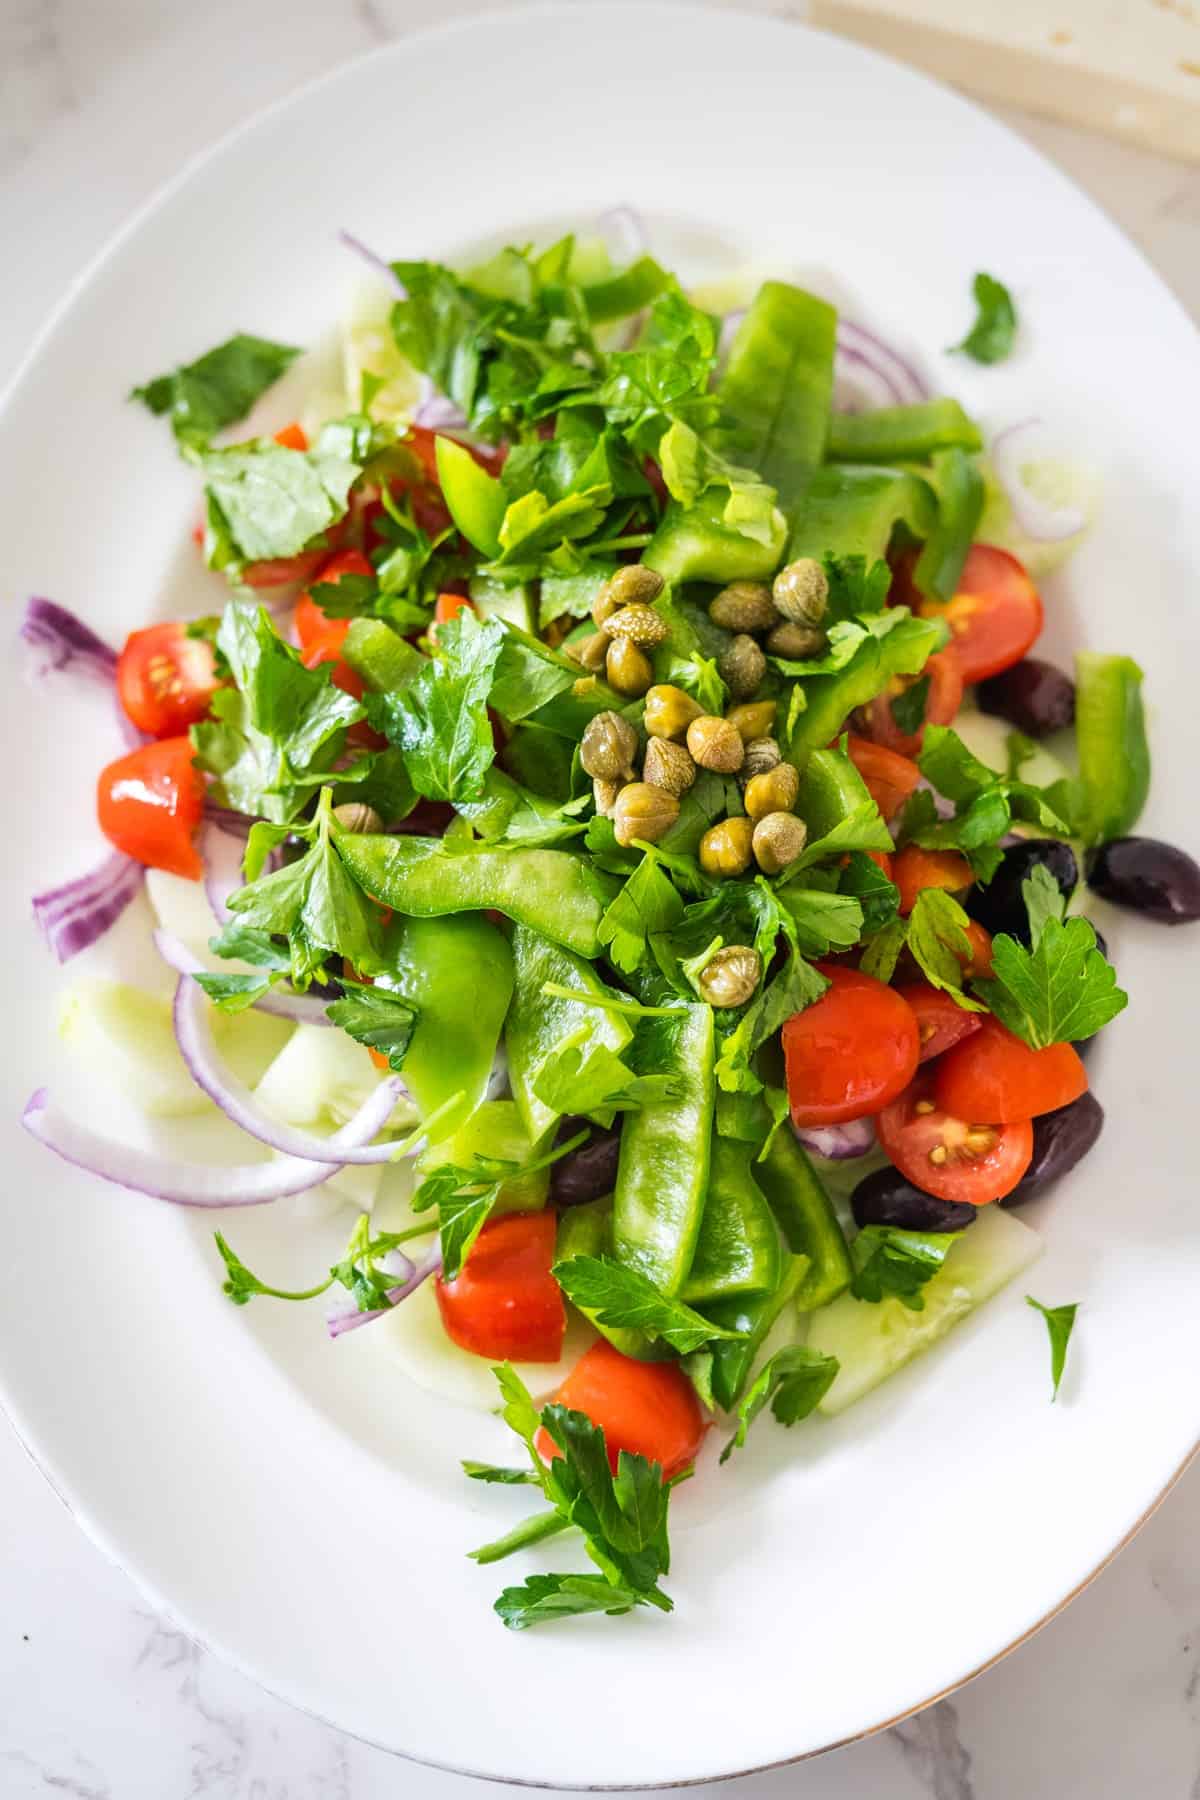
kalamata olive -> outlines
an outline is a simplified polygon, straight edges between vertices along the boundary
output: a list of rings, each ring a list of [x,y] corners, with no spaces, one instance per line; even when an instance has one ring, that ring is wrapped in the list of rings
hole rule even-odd
[[[583,1118],[568,1117],[562,1120],[556,1134],[556,1142],[565,1142],[586,1127],[593,1133],[589,1140],[550,1167],[550,1204],[560,1207],[582,1204],[599,1198],[612,1192],[616,1179],[620,1148],[620,1127],[605,1131]]]
[[[960,1230],[974,1222],[977,1212],[975,1205],[943,1200],[926,1193],[910,1183],[894,1167],[884,1167],[865,1177],[855,1188],[851,1197],[852,1213],[859,1226],[883,1225],[918,1231],[950,1232]]]
[[[1087,860],[1087,880],[1093,891],[1112,903],[1139,912],[1152,920],[1173,925],[1200,919],[1200,866],[1188,853],[1162,841],[1146,837],[1128,836],[1111,840],[1091,853]]]
[[[1054,666],[1037,658],[1025,658],[1000,674],[979,683],[976,688],[977,703],[983,712],[1003,718],[1031,738],[1040,738],[1072,723],[1075,715],[1075,687],[1070,678]]]
[[[968,912],[992,934],[1006,933],[1026,944],[1029,940],[1029,924],[1021,886],[1038,865],[1046,867],[1066,897],[1073,892],[1079,881],[1078,865],[1069,845],[1054,839],[1032,839],[1015,844],[1005,851],[996,873],[987,885],[972,888],[965,902]]]
[[[1020,1204],[1035,1197],[1075,1166],[1095,1145],[1104,1124],[1104,1109],[1089,1090],[1068,1106],[1040,1116],[1033,1121],[1033,1155],[1028,1171],[1019,1184],[1004,1200],[1005,1205]]]

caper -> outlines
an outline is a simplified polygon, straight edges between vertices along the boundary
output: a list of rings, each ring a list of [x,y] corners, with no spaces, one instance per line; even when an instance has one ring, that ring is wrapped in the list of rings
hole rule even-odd
[[[703,715],[703,709],[692,697],[678,687],[667,684],[656,684],[646,693],[643,723],[649,737],[678,740],[683,738],[690,724]]]
[[[696,777],[696,766],[686,747],[661,738],[651,738],[648,743],[643,766],[643,780],[678,797],[691,787]]]
[[[631,724],[614,711],[604,711],[594,716],[585,728],[580,745],[580,759],[585,772],[595,778],[612,781],[631,778],[638,745],[637,735]]]
[[[764,677],[767,665],[764,653],[754,638],[745,633],[739,633],[718,657],[718,671],[735,699],[745,699],[756,692]]]
[[[748,818],[739,817],[726,819],[709,828],[700,840],[698,856],[701,867],[707,873],[716,877],[736,877],[745,872],[751,862],[753,825]]]
[[[777,811],[760,818],[753,828],[752,845],[754,857],[763,873],[770,875],[777,874],[797,859],[806,845],[807,831],[803,821],[790,812]]]
[[[743,765],[740,775],[743,782],[747,784],[756,777],[766,773],[778,766],[781,760],[781,754],[778,742],[772,737],[767,735],[753,739],[747,743]]]
[[[766,630],[778,622],[779,615],[772,599],[770,588],[766,584],[747,581],[737,581],[723,588],[710,604],[709,613],[713,623],[725,629],[740,633]]]
[[[626,847],[635,840],[656,843],[676,821],[679,814],[679,801],[664,789],[646,782],[635,781],[622,788],[615,802],[612,814],[617,842]]]
[[[653,668],[648,656],[628,638],[618,637],[611,641],[606,657],[606,674],[610,685],[623,695],[634,699],[644,694],[653,682]]]
[[[567,643],[564,647],[567,654],[589,671],[597,673],[604,667],[610,640],[605,633],[598,631],[582,639]]]
[[[626,638],[640,648],[653,648],[665,641],[669,628],[662,616],[649,605],[635,603],[620,608],[606,617],[601,628],[610,638]]]
[[[774,812],[790,812],[794,807],[799,789],[799,773],[792,764],[780,761],[767,772],[756,775],[746,784],[743,797],[746,812],[751,819],[757,821]]]
[[[774,605],[786,620],[799,625],[816,626],[824,618],[828,605],[829,585],[824,566],[814,558],[801,558],[786,565],[775,577],[772,590]]]
[[[728,945],[717,951],[699,974],[698,984],[703,997],[714,1007],[729,1009],[743,1006],[753,997],[762,975],[762,959],[754,948],[742,945]]]
[[[806,660],[820,655],[827,648],[827,638],[824,632],[816,628],[785,621],[771,631],[766,641],[766,648],[770,654],[794,661]]]
[[[601,625],[619,609],[631,604],[649,604],[661,593],[665,584],[662,575],[640,564],[630,564],[619,567],[604,585],[593,607],[593,617],[597,625]]]
[[[727,720],[708,715],[694,719],[687,729],[686,743],[693,760],[701,767],[720,773],[735,773],[741,766],[744,756],[744,745],[736,726]]]
[[[348,801],[333,808],[333,816],[342,830],[354,834],[375,834],[383,831],[384,821],[375,808],[362,801]]]
[[[774,722],[776,703],[773,699],[738,705],[729,709],[725,716],[730,723],[734,724],[745,745],[768,734]]]
[[[593,799],[596,813],[601,816],[608,817],[612,815],[617,798],[625,784],[619,780],[608,780],[601,778],[593,778]]]

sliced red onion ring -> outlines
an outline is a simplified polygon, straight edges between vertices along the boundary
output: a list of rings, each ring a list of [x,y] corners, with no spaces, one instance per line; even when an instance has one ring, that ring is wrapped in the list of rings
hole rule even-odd
[[[30,673],[38,680],[51,673],[67,671],[107,688],[113,686],[118,654],[73,612],[46,598],[34,596],[28,600],[19,635],[30,651]]]
[[[913,404],[929,397],[928,386],[910,361],[872,331],[847,319],[839,317],[837,329],[837,342],[839,350],[872,366],[882,381],[898,396],[895,404]]]
[[[387,1291],[388,1307],[360,1310],[352,1304],[335,1303],[327,1315],[327,1324],[330,1337],[334,1338],[387,1315],[395,1305],[407,1298],[431,1276],[440,1272],[442,1265],[441,1248],[435,1248],[421,1266],[408,1265],[411,1271],[402,1284]]]
[[[719,333],[717,349],[718,367],[722,367],[727,359],[734,339],[748,309],[743,306],[732,310],[724,315]]]
[[[459,432],[464,431],[467,425],[466,415],[453,401],[433,388],[432,383],[428,383],[426,391],[413,416],[415,423],[432,430]]]
[[[214,801],[206,799],[204,807],[204,815],[206,822],[216,827],[230,836],[245,841],[253,825],[259,822],[258,818],[221,805]]]
[[[179,1205],[202,1208],[223,1208],[263,1204],[313,1188],[329,1180],[343,1165],[291,1158],[242,1165],[198,1164],[164,1156],[138,1147],[119,1144],[74,1121],[54,1104],[45,1088],[32,1094],[21,1119],[26,1130],[67,1162],[118,1186]],[[325,1143],[350,1151],[369,1143],[381,1127],[381,1101],[379,1092],[371,1096],[351,1121]]]
[[[245,845],[236,837],[215,824],[205,831],[202,846],[205,893],[217,923],[223,927],[230,923],[233,916],[227,904],[230,895],[244,885],[242,868]]]
[[[400,299],[407,299],[407,292],[391,264],[349,231],[342,229],[337,233],[342,244],[373,267],[377,273],[382,274],[393,288]]]
[[[630,205],[620,205],[604,211],[596,220],[596,232],[603,240],[613,263],[620,269],[645,254],[648,244],[648,236],[642,216]]]
[[[875,1147],[876,1138],[873,1119],[864,1118],[842,1124],[814,1127],[793,1127],[796,1138],[810,1153],[834,1160],[842,1160],[862,1156]]]
[[[869,356],[838,342],[835,353],[833,405],[836,412],[870,411],[903,403],[903,392],[888,373]]]
[[[177,985],[173,1009],[174,1031],[181,1055],[194,1081],[230,1120],[253,1137],[286,1156],[339,1166],[385,1164],[393,1158],[397,1148],[392,1142],[351,1149],[334,1145],[333,1140],[278,1121],[258,1103],[249,1088],[234,1076],[223,1063],[212,1036],[207,996],[191,975],[182,975]],[[373,1097],[380,1130],[406,1090],[397,1076],[388,1076],[379,1085]]]
[[[1039,417],[1031,417],[1009,426],[994,439],[992,446],[992,460],[997,477],[1005,491],[1018,524],[1028,537],[1038,542],[1061,542],[1079,534],[1087,526],[1087,516],[1081,509],[1074,507],[1056,508],[1038,499],[1025,485],[1021,467],[1029,460],[1030,444],[1045,424]]]
[[[37,924],[58,962],[63,964],[98,940],[111,927],[140,892],[145,878],[145,867],[115,850],[93,872],[32,898],[32,910]]]
[[[325,1011],[331,999],[338,998],[337,992],[296,994],[289,989],[275,988],[253,1003],[256,1010],[299,1023],[328,1027],[330,1022]],[[159,928],[154,934],[155,945],[165,962],[180,975],[189,977],[208,972],[208,966],[174,935]]]

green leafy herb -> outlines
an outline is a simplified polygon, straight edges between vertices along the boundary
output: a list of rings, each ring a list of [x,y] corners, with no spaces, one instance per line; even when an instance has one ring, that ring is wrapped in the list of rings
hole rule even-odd
[[[464,1459],[461,1466],[469,1478],[489,1484],[512,1485],[537,1485],[537,1476],[529,1469],[500,1466]]]
[[[418,1213],[437,1208],[444,1280],[455,1279],[506,1185],[514,1179],[541,1171],[584,1143],[589,1133],[581,1131],[565,1142],[524,1163],[493,1157],[477,1157],[470,1166],[440,1164],[425,1174],[410,1200],[413,1212]]]
[[[998,845],[1015,821],[1029,824],[1048,835],[1067,837],[1071,828],[1058,809],[1060,797],[1056,789],[1044,789],[993,770],[974,755],[951,728],[928,724],[918,762],[922,772],[934,787],[956,805],[955,818],[939,822],[931,796],[923,791],[913,795],[906,807],[899,836],[927,848],[957,849],[967,856],[978,879],[990,880],[1003,854]]]
[[[496,751],[486,706],[504,637],[503,628],[495,618],[481,622],[467,610],[438,629],[438,655],[402,691],[373,695],[367,704],[370,719],[404,755],[406,769],[416,791],[428,798],[452,802],[479,800]]]
[[[862,912],[862,930],[866,935],[877,932],[896,919],[900,892],[875,861],[862,852],[851,852],[839,878],[839,892],[853,895],[858,901]]]
[[[555,1509],[530,1516],[505,1535],[467,1553],[470,1559],[483,1566],[503,1559],[570,1528],[571,1520]]]
[[[1008,289],[991,275],[981,272],[974,277],[973,292],[978,315],[966,337],[952,349],[966,354],[979,363],[993,364],[1003,360],[1011,353],[1018,324],[1016,309]]]
[[[597,1613],[615,1616],[627,1613],[644,1602],[644,1595],[610,1582],[603,1575],[579,1574],[546,1574],[529,1576],[523,1585],[504,1589],[493,1607],[506,1627],[515,1631],[561,1618]]]
[[[840,1366],[837,1358],[801,1345],[791,1345],[779,1349],[761,1369],[737,1408],[737,1428],[721,1454],[720,1462],[726,1462],[735,1449],[743,1447],[751,1424],[769,1401],[776,1419],[787,1427],[810,1416],[833,1383]]]
[[[627,975],[636,971],[646,957],[649,937],[669,931],[682,920],[684,910],[683,903],[672,882],[653,855],[646,855],[607,908],[600,922],[598,934],[615,967]]]
[[[1064,1371],[1068,1347],[1078,1310],[1078,1303],[1049,1308],[1027,1295],[1026,1303],[1041,1314],[1046,1322],[1051,1349],[1052,1401],[1056,1400]]]
[[[646,1276],[607,1257],[577,1256],[555,1264],[553,1272],[568,1297],[581,1308],[596,1316],[601,1325],[638,1329],[684,1356],[716,1338],[736,1338],[743,1334],[719,1328],[684,1303],[666,1295]]]
[[[277,977],[273,975],[260,975],[249,973],[196,972],[194,978],[213,1004],[220,1010],[228,1014],[237,1014],[251,1007],[269,991]]]
[[[587,1025],[559,1044],[546,1060],[533,1081],[533,1093],[546,1106],[563,1117],[601,1115],[607,1124],[616,1111],[636,1110],[646,1105],[663,1103],[680,1097],[679,1085],[666,1075],[635,1075],[626,1063],[606,1045],[594,1042],[584,1055],[583,1045],[591,1039],[591,1029]]]
[[[1045,864],[1037,864],[1022,884],[1022,894],[1029,922],[1032,948],[1037,949],[1046,925],[1051,920],[1062,922],[1065,918],[1066,898]]]
[[[897,1298],[912,1311],[924,1311],[923,1287],[943,1266],[946,1256],[958,1239],[959,1233],[923,1233],[885,1226],[870,1225],[864,1228],[853,1241],[852,1250],[856,1271],[851,1283],[851,1293],[859,1300],[877,1303],[888,1297]]]
[[[339,1282],[353,1294],[361,1311],[379,1310],[394,1304],[389,1295],[398,1285],[396,1273],[379,1266],[382,1258],[413,1238],[430,1235],[432,1228],[421,1225],[400,1232],[371,1235],[369,1214],[359,1215],[342,1258],[323,1281],[305,1290],[284,1290],[262,1281],[238,1258],[220,1232],[213,1235],[226,1269],[223,1291],[235,1304],[244,1305],[257,1295],[290,1301],[301,1301],[317,1297]]]
[[[363,463],[353,459],[328,425],[312,451],[288,449],[267,438],[227,449],[200,451],[196,457],[204,477],[207,506],[206,553],[210,566],[236,573],[244,563],[291,558],[317,540],[347,514],[350,489],[363,471]]]
[[[760,1047],[781,1028],[787,1018],[811,1005],[828,987],[829,981],[799,955],[793,955],[785,966],[744,1011],[739,1022],[722,1042],[716,1064],[718,1085],[727,1092],[742,1090],[753,1094],[761,1092],[764,1085],[752,1068],[752,1058]]]
[[[307,1290],[284,1290],[268,1285],[252,1273],[231,1248],[220,1232],[214,1234],[214,1239],[226,1269],[226,1277],[221,1289],[236,1305],[246,1305],[254,1296],[267,1296],[292,1301],[314,1298],[327,1291],[332,1283],[332,1276]]]
[[[240,332],[194,361],[132,390],[130,398],[140,400],[156,415],[168,414],[179,444],[196,448],[206,444],[217,431],[244,418],[264,391],[282,376],[301,352],[295,348]]]
[[[911,735],[919,731],[925,720],[926,708],[932,678],[926,675],[919,678],[894,698],[891,704],[892,715],[901,732]]]
[[[326,1007],[326,1014],[332,1024],[347,1032],[354,1040],[385,1056],[391,1071],[400,1071],[419,1016],[417,1010],[407,1001],[384,987],[343,980],[341,984],[343,997]]]
[[[1000,1021],[1034,1049],[1087,1038],[1120,1013],[1128,1004],[1128,995],[1116,985],[1116,973],[1097,947],[1094,929],[1086,919],[1076,916],[1065,921],[1045,915],[1035,949],[1028,950],[1007,934],[999,934],[992,943],[993,978],[976,982],[974,987]]]
[[[907,922],[907,947],[931,985],[950,994],[959,1006],[970,1012],[983,1009],[963,991],[963,974],[973,954],[967,931],[969,917],[955,899],[943,889],[927,888],[919,892]]]

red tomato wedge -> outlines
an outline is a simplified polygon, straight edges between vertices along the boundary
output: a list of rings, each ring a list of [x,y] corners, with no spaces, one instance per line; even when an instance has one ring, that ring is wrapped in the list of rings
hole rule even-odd
[[[895,990],[858,970],[826,964],[816,965],[832,984],[813,1005],[787,1019],[781,1031],[791,1118],[798,1127],[839,1123],[877,1113],[910,1083],[919,1061],[920,1041],[917,1020],[910,1007]]]
[[[932,1094],[934,1070],[924,1071],[902,1096],[880,1114],[876,1128],[881,1146],[896,1168],[914,1185],[940,1199],[982,1205],[1005,1196],[1016,1187],[1029,1166],[1033,1152],[1033,1127],[1029,1118],[1009,1124],[969,1122],[938,1107]]]
[[[212,648],[205,639],[189,637],[184,623],[168,622],[131,633],[117,662],[117,691],[124,711],[138,729],[157,738],[182,735],[209,712],[212,695],[218,687]]]
[[[915,610],[923,617],[944,617],[952,633],[951,643],[965,682],[974,683],[1004,671],[1025,656],[1043,629],[1044,611],[1040,595],[1020,562],[1007,552],[991,545],[976,544],[969,551],[956,594],[946,603],[915,595]]]
[[[865,731],[871,740],[910,759],[918,754],[923,742],[925,724],[949,725],[956,716],[962,701],[964,677],[955,652],[947,649],[930,656],[919,676],[894,677],[887,690],[871,701],[865,710]],[[924,719],[916,731],[906,731],[897,723],[893,711],[893,701],[914,684],[927,677],[930,684],[926,693]]]
[[[436,1282],[436,1296],[446,1334],[461,1348],[488,1359],[540,1363],[555,1363],[561,1355],[566,1316],[561,1290],[551,1273],[556,1238],[556,1215],[551,1211],[513,1214],[489,1222],[480,1233],[456,1279]]]
[[[301,647],[305,649],[336,626],[341,628],[341,636],[345,636],[350,621],[330,619],[307,591],[301,595],[294,616],[296,631]],[[347,575],[373,576],[374,570],[368,559],[359,551],[349,550],[330,556],[316,572],[315,582],[336,584]]]
[[[293,450],[306,451],[309,447],[308,437],[300,423],[293,422],[274,434],[274,441],[282,447]]]
[[[972,884],[974,877],[968,860],[959,851],[926,850],[910,843],[897,853],[893,860],[892,878],[900,891],[899,912],[906,916],[910,913],[920,892],[928,888],[939,888],[954,892],[962,891]]]
[[[1029,1047],[992,1016],[984,1016],[978,1033],[947,1054],[935,1071],[933,1095],[938,1105],[963,1117],[1005,1124],[1055,1111],[1078,1099],[1088,1088],[1087,1074],[1077,1051],[1069,1043],[1058,1043],[1041,1050]]]
[[[447,591],[438,593],[435,603],[434,616],[434,623],[447,623],[464,611],[476,611],[472,601],[466,596]]]
[[[968,978],[989,978],[993,972],[992,937],[978,921],[971,919],[964,928],[970,947],[970,958],[964,965],[964,976]]]
[[[363,678],[342,659],[342,651],[350,626],[350,620],[333,620],[328,622],[325,632],[311,640],[301,654],[305,668],[314,669],[325,663],[332,664],[331,679],[334,685],[359,702],[363,699],[365,688]],[[361,719],[348,727],[347,737],[348,743],[371,749],[383,749],[388,740]]]
[[[138,862],[198,881],[203,873],[203,864],[193,841],[203,813],[204,783],[194,764],[194,749],[186,736],[178,736],[142,746],[103,768],[98,779],[97,806],[100,829],[114,846]]]
[[[920,782],[920,769],[910,758],[869,739],[851,734],[848,738],[848,754],[885,820],[889,820],[898,812]]]
[[[899,986],[896,990],[912,1009],[917,1020],[920,1040],[920,1062],[925,1063],[978,1031],[983,1015],[971,1012],[959,1006],[949,994],[922,981]]]
[[[625,1356],[603,1339],[586,1352],[553,1397],[556,1403],[584,1414],[604,1432],[609,1464],[615,1474],[621,1450],[661,1464],[664,1480],[670,1479],[693,1463],[707,1429],[693,1386],[675,1363],[644,1363]],[[561,1454],[544,1428],[537,1434],[537,1448],[547,1460]]]

